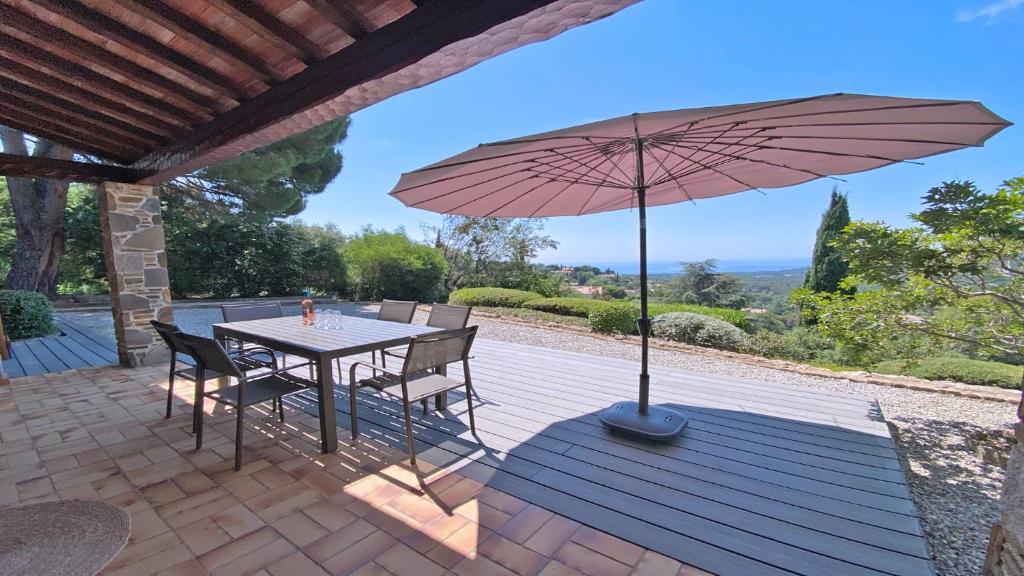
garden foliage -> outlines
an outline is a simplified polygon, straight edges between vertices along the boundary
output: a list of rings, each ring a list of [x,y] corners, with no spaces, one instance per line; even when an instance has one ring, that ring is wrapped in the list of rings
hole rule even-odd
[[[52,316],[53,312],[51,303],[45,295],[36,292],[16,290],[0,290],[0,315],[3,319],[4,327],[8,337],[13,340],[37,337],[52,334],[55,330]]]

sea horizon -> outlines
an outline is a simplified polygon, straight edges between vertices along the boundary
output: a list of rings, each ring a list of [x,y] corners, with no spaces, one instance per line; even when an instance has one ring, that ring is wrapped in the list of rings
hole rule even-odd
[[[810,258],[766,258],[764,259],[716,259],[718,271],[732,273],[755,272],[765,272],[804,268],[810,265]],[[570,267],[586,265],[598,267],[603,270],[609,268],[620,274],[639,274],[639,261],[622,261],[618,262],[602,261],[567,261],[565,262],[547,262],[543,264],[557,264]],[[676,274],[682,272],[683,264],[679,261],[648,261],[648,274]]]

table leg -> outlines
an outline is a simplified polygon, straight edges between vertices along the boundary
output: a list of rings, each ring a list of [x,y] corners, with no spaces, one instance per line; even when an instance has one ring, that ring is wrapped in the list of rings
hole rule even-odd
[[[332,369],[331,359],[321,356],[317,363],[317,368],[319,395],[318,405],[322,448],[323,453],[335,452],[337,448],[336,414],[334,401]]]
[[[442,392],[434,396],[435,410],[442,411],[446,409],[448,404],[447,392]],[[437,373],[442,376],[447,376],[447,366],[442,365],[435,369]]]

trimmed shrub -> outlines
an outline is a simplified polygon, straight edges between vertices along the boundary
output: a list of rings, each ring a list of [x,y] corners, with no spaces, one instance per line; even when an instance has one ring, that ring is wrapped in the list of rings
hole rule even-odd
[[[610,333],[637,334],[636,320],[640,315],[639,307],[628,303],[608,303],[607,306],[597,309],[589,315],[588,322],[591,328],[596,331]]]
[[[750,329],[749,317],[745,311],[735,309],[707,307],[698,305],[679,303],[649,303],[649,316],[654,317],[669,313],[678,312],[686,312],[698,314],[715,318],[722,320],[745,331]]]
[[[524,308],[546,312],[560,315],[587,318],[596,311],[605,309],[613,303],[609,302],[587,298],[564,297],[566,298],[546,298],[529,301],[523,304]]]
[[[748,337],[748,352],[759,356],[804,362],[823,359],[834,359],[834,343],[815,328],[807,327],[799,327],[783,334],[766,331],[761,331]]]
[[[452,304],[467,306],[475,306],[519,308],[528,301],[541,299],[541,295],[534,292],[513,289],[501,288],[479,287],[481,288],[465,288],[454,291],[450,294],[448,302]]]
[[[992,386],[1011,389],[1020,389],[1023,367],[1003,363],[952,357],[934,357],[917,360],[895,360],[878,363],[872,367],[872,371],[884,374],[901,374],[931,380],[945,380],[978,385]]]
[[[54,332],[52,317],[53,310],[50,301],[42,294],[30,291],[14,290],[0,290],[0,314],[3,318],[4,328],[9,338],[13,340],[45,336]]]
[[[658,316],[653,320],[652,329],[653,334],[657,337],[698,346],[735,351],[743,351],[747,346],[747,341],[745,333],[735,326],[718,318],[687,312],[674,312]]]

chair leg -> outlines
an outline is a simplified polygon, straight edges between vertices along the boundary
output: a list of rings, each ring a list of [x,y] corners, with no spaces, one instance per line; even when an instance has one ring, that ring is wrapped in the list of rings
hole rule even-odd
[[[166,404],[166,410],[165,419],[169,419],[172,414],[172,405],[176,363],[175,355],[172,353],[171,361],[169,366],[168,385],[168,390]]]
[[[284,423],[285,419],[283,405],[283,396],[276,399],[277,403],[279,417],[280,423]]]
[[[243,438],[244,410],[243,406],[237,406],[236,430],[235,453],[235,459],[234,470],[239,471],[241,467],[243,451]]]
[[[475,421],[473,409],[472,389],[471,385],[468,381],[466,384],[466,396],[471,432],[475,434]]]
[[[407,439],[407,448],[411,466],[416,466],[416,462],[413,439],[413,432],[410,405],[408,401],[403,401],[404,414],[405,418],[405,424]]]
[[[205,396],[198,392],[197,395],[194,406],[193,430],[196,438],[196,450],[202,449],[203,435],[203,418],[204,414],[203,405]]]
[[[425,417],[428,413],[429,408],[428,407],[428,399],[422,399],[421,402],[422,410]]]

